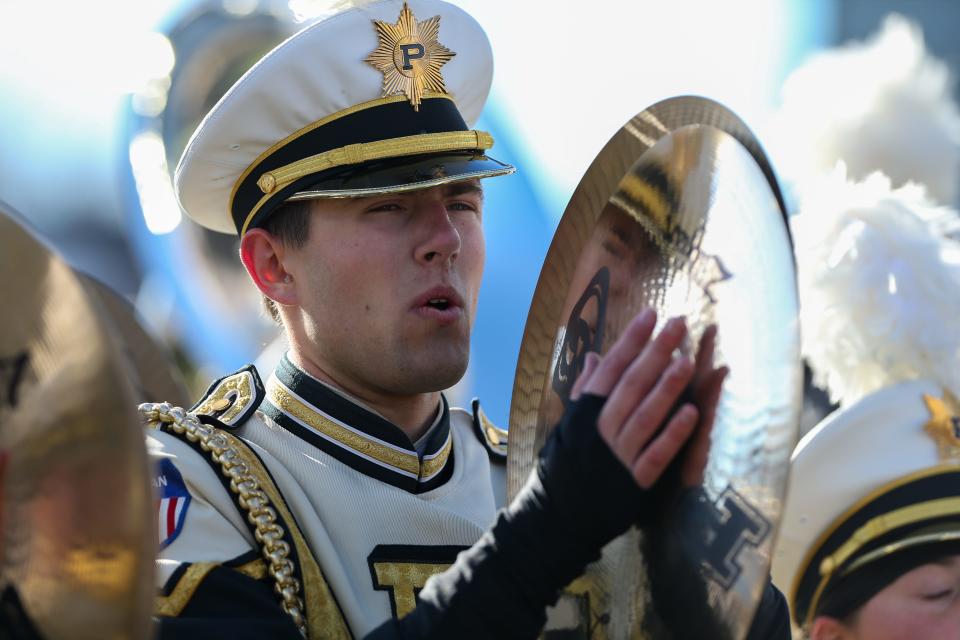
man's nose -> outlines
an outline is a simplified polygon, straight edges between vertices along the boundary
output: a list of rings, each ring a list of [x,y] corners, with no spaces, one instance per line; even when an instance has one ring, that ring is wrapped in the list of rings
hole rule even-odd
[[[461,237],[458,229],[442,201],[430,201],[422,204],[421,209],[418,213],[421,240],[416,249],[416,259],[421,262],[428,263],[435,262],[439,260],[454,260],[461,250]]]

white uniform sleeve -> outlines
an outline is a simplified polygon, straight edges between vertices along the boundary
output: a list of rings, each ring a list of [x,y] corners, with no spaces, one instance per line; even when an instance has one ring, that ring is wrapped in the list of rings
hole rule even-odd
[[[157,587],[162,588],[177,567],[186,562],[225,562],[257,548],[242,515],[214,469],[197,451],[175,437],[161,431],[151,429],[146,431],[146,443],[149,456],[154,467],[154,486],[157,491],[158,541],[160,548],[157,559]]]

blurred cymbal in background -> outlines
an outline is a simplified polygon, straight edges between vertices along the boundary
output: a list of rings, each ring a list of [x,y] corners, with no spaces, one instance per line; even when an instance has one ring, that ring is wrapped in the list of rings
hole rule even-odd
[[[0,379],[0,452],[4,459],[0,489],[0,588],[4,596],[4,616],[26,616],[45,639],[149,638],[154,583],[152,578],[156,536],[146,453],[138,415],[132,363],[140,356],[122,356],[116,329],[104,307],[102,294],[90,294],[94,285],[78,276],[13,218],[9,208],[0,206]]]

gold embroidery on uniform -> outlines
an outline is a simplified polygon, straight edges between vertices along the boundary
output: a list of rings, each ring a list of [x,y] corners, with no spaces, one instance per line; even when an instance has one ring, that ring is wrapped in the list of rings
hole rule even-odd
[[[208,562],[191,564],[184,572],[171,592],[169,596],[157,596],[155,600],[155,614],[162,616],[175,617],[179,615],[192,598],[196,590],[212,569],[220,565]],[[259,558],[232,569],[256,580],[264,579],[268,573],[266,564],[262,558]]]
[[[251,373],[246,371],[224,378],[194,411],[195,414],[209,415],[215,412],[227,409],[219,418],[222,423],[229,424],[246,410],[255,399],[254,386]],[[233,395],[232,401],[228,396]]]
[[[423,480],[430,478],[443,469],[447,462],[452,448],[452,429],[450,429],[445,442],[440,451],[433,458],[424,458],[420,466],[419,479]]]
[[[397,468],[419,477],[420,467],[419,460],[415,454],[395,450],[381,443],[356,433],[334,422],[293,396],[272,379],[267,386],[268,397],[278,408],[346,447],[362,453],[381,462]]]
[[[200,423],[196,416],[166,403],[152,404],[140,404],[139,411],[149,428],[167,427],[169,433],[187,441],[197,443],[221,469],[222,474],[230,479],[230,489],[240,497],[239,503],[247,513],[247,518],[255,527],[257,540],[264,559],[270,561],[269,571],[284,610],[291,618],[305,637],[321,637],[346,640],[351,638],[351,634],[322,572],[283,498],[267,471],[246,443],[226,431]],[[303,585],[295,579],[289,544],[283,539],[284,530],[277,522],[277,513],[285,520],[298,555]]]
[[[265,562],[262,558],[258,558],[232,569],[256,580],[260,580],[264,578],[268,575],[268,570]]]
[[[217,563],[204,562],[191,564],[184,572],[168,596],[157,596],[155,600],[155,611],[157,615],[162,616],[175,617],[179,615],[192,598],[199,585],[212,569],[216,567]]]
[[[429,578],[441,573],[450,567],[451,563],[429,563],[374,561],[372,564],[379,588],[389,588],[396,610],[396,615],[398,619],[410,613],[416,607],[416,593],[423,588]]]
[[[297,550],[303,581],[303,595],[307,612],[308,638],[328,638],[336,640],[344,640],[352,637],[350,632],[324,576],[293,516],[279,491],[270,478],[268,473],[257,458],[245,448],[241,450],[241,458],[253,469],[263,491],[268,495],[272,503],[289,527],[289,533]]]
[[[489,419],[484,412],[482,407],[477,406],[477,413],[481,424],[482,430],[490,445],[495,448],[505,453],[508,440],[508,432],[495,426]]]

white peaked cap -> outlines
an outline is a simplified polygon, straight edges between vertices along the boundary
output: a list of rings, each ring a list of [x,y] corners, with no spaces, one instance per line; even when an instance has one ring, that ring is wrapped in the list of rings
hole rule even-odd
[[[802,438],[792,457],[790,484],[772,566],[772,578],[787,594],[794,617],[801,624],[809,620],[827,586],[860,567],[907,548],[960,539],[960,442],[954,402],[935,381],[910,381],[885,388],[828,417]]]
[[[312,197],[336,197],[407,190],[463,179],[510,173],[513,168],[482,155],[493,143],[488,133],[469,131],[484,106],[492,82],[492,52],[484,30],[463,9],[439,0],[383,0],[350,6],[307,27],[277,46],[242,76],[205,117],[190,140],[176,170],[175,189],[183,210],[201,226],[233,234],[254,225],[285,200]],[[453,159],[417,167],[417,173],[404,174],[392,160],[453,154]],[[389,74],[400,79],[384,92],[385,73],[366,60],[383,46]],[[404,92],[403,80],[413,72],[425,79],[416,96]],[[386,45],[376,22],[387,26]],[[406,63],[413,71],[405,74],[398,68]],[[325,181],[332,169],[338,175]],[[409,7],[408,23],[401,22]]]

